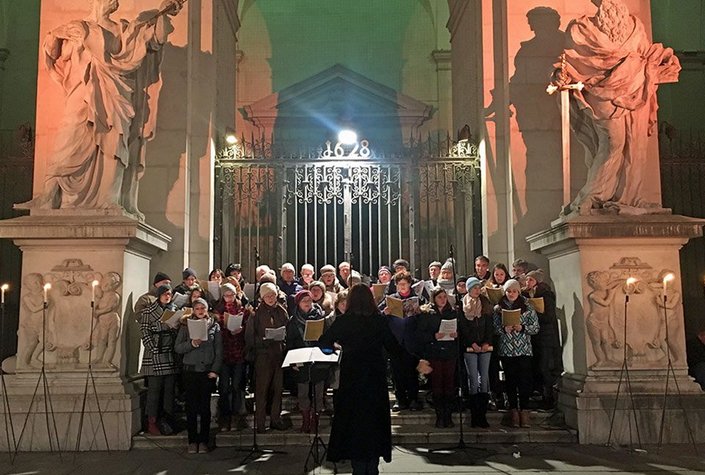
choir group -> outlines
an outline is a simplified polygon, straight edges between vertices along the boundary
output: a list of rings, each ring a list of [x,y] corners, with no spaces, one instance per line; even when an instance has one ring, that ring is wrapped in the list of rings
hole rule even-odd
[[[462,405],[470,410],[470,426],[488,428],[487,409],[508,409],[510,427],[530,427],[529,406],[535,403],[549,409],[554,405],[554,386],[563,369],[554,294],[540,269],[530,270],[529,263],[520,259],[513,263],[511,272],[500,262],[491,267],[488,257],[478,256],[471,276],[458,275],[453,259],[429,264],[427,281],[413,278],[408,261],[399,258],[393,265],[380,267],[375,280],[359,274],[346,262],[321,267],[316,280],[314,266],[304,263],[297,278],[295,266],[286,262],[277,273],[265,264],[256,267],[256,282],[246,283],[239,263],[211,271],[207,280],[199,280],[193,268],[184,269],[181,282],[175,285],[167,274],[157,272],[151,290],[136,301],[135,309],[144,348],[141,370],[147,381],[146,430],[152,435],[173,433],[176,401],[184,401],[190,453],[208,453],[212,393],[219,394],[217,420],[220,431],[248,428],[246,394],[254,392],[254,431],[270,430],[288,430],[281,416],[283,391],[296,395],[302,419],[301,432],[312,432],[317,426],[319,412],[335,412],[340,369],[326,366],[303,372],[296,367],[281,369],[286,351],[318,345],[317,337],[347,310],[349,286],[364,285],[372,289],[380,314],[403,350],[388,353],[389,367],[395,395],[392,411],[419,411],[427,400],[435,410],[437,428],[454,427],[452,413]],[[416,367],[420,359],[429,361],[432,371],[428,376],[431,398],[421,397],[420,380]],[[311,332],[315,323],[321,323],[319,333]],[[332,408],[325,396],[332,390]]]

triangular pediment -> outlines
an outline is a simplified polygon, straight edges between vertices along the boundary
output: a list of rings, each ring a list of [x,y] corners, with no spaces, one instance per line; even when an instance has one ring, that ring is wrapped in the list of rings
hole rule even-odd
[[[263,98],[241,109],[243,116],[248,120],[256,124],[267,125],[278,119],[289,119],[304,118],[312,116],[325,117],[335,120],[356,120],[389,118],[403,124],[418,126],[433,116],[433,107],[371,79],[344,66],[337,64],[302,81]]]

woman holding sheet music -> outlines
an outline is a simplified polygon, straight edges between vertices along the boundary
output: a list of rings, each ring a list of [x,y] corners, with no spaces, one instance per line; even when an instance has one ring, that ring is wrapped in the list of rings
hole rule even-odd
[[[245,348],[244,329],[247,325],[252,313],[250,306],[244,307],[237,298],[238,290],[233,283],[225,283],[221,289],[221,298],[215,307],[215,311],[219,318],[223,343],[223,364],[219,379],[219,395],[218,406],[219,414],[218,423],[220,431],[227,431],[231,429],[234,421],[237,429],[241,430],[247,428],[246,415],[240,415],[245,396],[240,386],[245,376]],[[240,328],[233,330],[228,330],[228,319],[233,318],[242,313],[242,322]],[[237,416],[237,421],[232,420]]]
[[[183,355],[183,379],[185,395],[189,453],[209,453],[209,440],[211,415],[210,404],[211,395],[214,391],[217,377],[220,373],[223,359],[223,351],[220,325],[208,314],[208,302],[201,297],[192,302],[193,312],[180,328],[174,347],[175,352]]]
[[[407,355],[416,352],[417,348],[416,327],[420,306],[424,302],[412,290],[413,278],[408,271],[401,271],[394,275],[394,280],[396,291],[380,303],[379,309],[387,316],[388,324],[398,343],[405,347],[408,353],[400,353],[396,355],[390,355],[390,360],[395,390],[396,402],[392,408],[394,412],[407,409],[417,411],[422,409],[422,403],[418,399],[419,384],[415,368],[417,363]],[[402,310],[396,311],[391,306],[394,302]]]
[[[391,461],[391,422],[386,374],[386,352],[399,360],[403,356],[414,363],[414,367],[424,374],[430,373],[431,369],[428,362],[407,354],[392,333],[385,318],[380,315],[370,289],[363,284],[356,284],[349,291],[347,312],[337,318],[333,324],[319,339],[319,347],[332,350],[336,343],[343,348],[340,363],[340,385],[337,396],[327,456],[329,461],[351,460],[354,475],[378,474],[379,456],[387,462]]]
[[[288,315],[286,310],[278,300],[278,289],[272,282],[266,282],[260,285],[259,294],[261,299],[254,316],[246,327],[245,332],[245,337],[247,352],[254,358],[255,378],[255,421],[258,432],[263,433],[266,429],[265,423],[268,398],[271,396],[270,427],[275,430],[285,430],[286,428],[281,419],[281,412],[283,381],[283,371],[281,366],[283,362],[285,345],[283,335],[279,330],[285,328],[288,322]]]
[[[148,418],[147,432],[151,435],[169,435],[173,432],[168,424],[173,421],[174,407],[175,376],[178,371],[173,351],[176,332],[162,320],[162,316],[166,310],[171,310],[172,288],[168,285],[161,285],[155,291],[156,300],[142,311],[139,319],[141,338],[144,348],[141,369],[141,374],[146,376],[148,386],[146,408],[146,414]],[[161,414],[161,426],[156,423]]]
[[[482,281],[475,277],[470,277],[466,282],[467,293],[462,299],[462,315],[459,321],[460,344],[463,349],[463,358],[467,374],[470,397],[471,427],[489,428],[489,424],[486,418],[490,393],[489,369],[493,348],[494,332],[493,307],[489,299],[481,293]]]
[[[294,297],[294,310],[287,326],[287,350],[317,346],[317,342],[324,324],[324,313],[320,306],[314,303],[310,291],[301,289]],[[324,383],[329,374],[329,367],[314,367],[308,366],[300,369],[293,365],[294,379],[297,384],[299,409],[302,415],[302,423],[301,432],[310,433],[318,422],[317,411],[324,409]],[[314,384],[315,410],[312,410],[309,396],[310,384]],[[307,322],[318,322],[321,329],[316,332],[312,331],[313,327],[307,332]]]
[[[512,427],[530,427],[528,405],[533,386],[532,369],[532,352],[531,335],[537,334],[539,330],[538,318],[534,309],[525,297],[521,296],[521,288],[518,280],[510,279],[503,285],[505,295],[495,307],[494,320],[495,330],[499,335],[499,351],[506,379],[506,384]]]
[[[433,303],[421,306],[421,314],[418,318],[417,333],[421,346],[421,355],[430,362],[431,366],[434,370],[431,381],[433,400],[436,416],[435,427],[440,428],[455,427],[452,418],[452,406],[456,393],[456,369],[458,353],[458,346],[457,342],[458,334],[457,326],[458,312],[450,302],[447,292],[443,287],[434,286],[429,293]],[[452,331],[444,332],[445,325]]]

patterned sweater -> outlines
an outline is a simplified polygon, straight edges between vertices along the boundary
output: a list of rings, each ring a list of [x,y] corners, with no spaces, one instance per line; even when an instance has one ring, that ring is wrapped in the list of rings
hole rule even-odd
[[[499,354],[503,357],[533,356],[531,340],[531,335],[537,334],[539,330],[539,324],[538,317],[534,308],[530,305],[525,297],[519,295],[519,298],[513,302],[509,302],[507,298],[503,297],[499,304],[495,307],[494,320],[495,331],[499,336]],[[502,309],[512,310],[513,309],[521,309],[521,320],[522,330],[519,332],[506,333],[502,324]]]

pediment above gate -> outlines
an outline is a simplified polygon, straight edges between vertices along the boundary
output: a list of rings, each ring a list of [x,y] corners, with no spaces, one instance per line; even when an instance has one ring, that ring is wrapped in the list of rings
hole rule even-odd
[[[333,123],[383,121],[387,119],[398,124],[403,128],[418,127],[432,117],[434,110],[432,106],[375,81],[340,64],[337,64],[302,81],[263,98],[241,109],[244,118],[258,127],[271,130],[275,121],[285,119],[309,119],[313,115],[320,119],[329,120]]]

